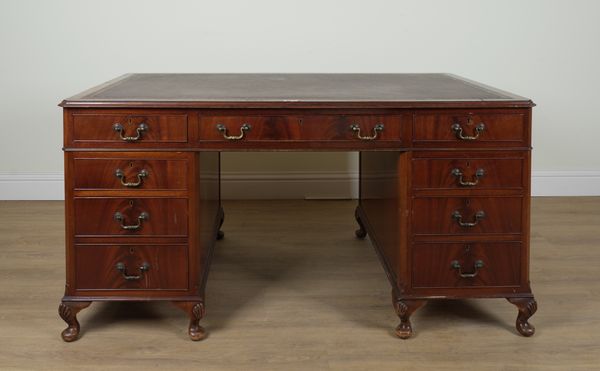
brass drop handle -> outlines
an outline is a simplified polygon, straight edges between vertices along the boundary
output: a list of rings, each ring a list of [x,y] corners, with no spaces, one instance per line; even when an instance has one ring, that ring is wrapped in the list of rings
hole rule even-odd
[[[113,126],[113,130],[119,133],[119,136],[121,140],[128,142],[134,142],[140,140],[142,137],[142,133],[148,130],[149,128],[147,124],[145,123],[140,123],[136,129],[137,134],[135,135],[137,136],[124,136],[124,129],[123,125],[119,123],[115,123]]]
[[[475,227],[479,222],[479,221],[484,219],[485,217],[485,212],[483,211],[479,211],[475,213],[474,220],[471,222],[464,222],[462,221],[463,217],[460,212],[457,210],[452,213],[452,218],[455,219],[460,227],[467,227],[465,228]]]
[[[361,134],[361,130],[360,126],[356,124],[352,124],[350,127],[351,130],[356,133],[356,137],[361,140],[374,140],[378,137],[378,133],[384,130],[384,124],[375,124],[373,131],[373,135],[371,136],[362,136]]]
[[[241,125],[240,130],[240,135],[235,136],[231,136],[227,134],[227,129],[225,125],[223,124],[217,124],[217,130],[223,133],[223,137],[228,140],[240,140],[244,138],[245,134],[245,132],[250,130],[251,129],[251,125],[245,123]]]
[[[473,136],[463,135],[463,130],[462,126],[458,123],[456,123],[451,126],[451,129],[455,132],[456,136],[458,139],[470,141],[477,140],[482,132],[485,130],[485,124],[483,123],[478,124],[474,129],[475,133]]]
[[[458,178],[458,181],[459,185],[464,186],[474,186],[478,184],[481,177],[482,178],[485,174],[485,170],[481,168],[477,169],[475,173],[474,178],[472,181],[466,181],[463,179],[463,175],[462,171],[458,168],[454,168],[451,172],[451,173],[454,177]]]
[[[127,269],[124,263],[120,262],[118,262],[115,267],[121,274],[125,280],[131,281],[134,280],[138,280],[142,278],[143,274],[149,270],[150,269],[150,265],[149,263],[145,262],[138,268],[141,274],[137,275],[130,275],[127,273]]]
[[[144,178],[148,176],[148,172],[146,170],[142,169],[137,175],[137,181],[135,182],[127,182],[125,176],[124,172],[120,169],[115,170],[115,176],[119,179],[122,185],[126,187],[139,187],[142,183]]]
[[[137,224],[133,225],[125,225],[125,219],[121,212],[115,212],[114,216],[114,220],[119,222],[120,223],[120,227],[124,230],[137,230],[142,227],[142,222],[149,219],[149,214],[146,212],[142,212],[137,218]]]
[[[463,273],[462,270],[461,264],[456,260],[455,260],[451,262],[451,268],[455,269],[459,272],[458,273],[461,278],[473,278],[477,276],[479,272],[479,269],[483,268],[484,264],[482,260],[476,260],[474,263],[474,269],[472,273]]]

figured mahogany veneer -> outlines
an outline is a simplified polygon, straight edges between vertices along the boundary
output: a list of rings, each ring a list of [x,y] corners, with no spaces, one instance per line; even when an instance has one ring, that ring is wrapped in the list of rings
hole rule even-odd
[[[455,154],[448,153],[445,157],[436,157],[414,158],[412,162],[413,184],[414,189],[421,190],[475,190],[508,189],[524,190],[526,180],[524,169],[525,157],[518,154],[507,157],[505,153],[481,153],[479,157],[473,156],[466,156],[460,157]]]
[[[438,147],[443,146],[473,147],[510,146],[527,146],[529,142],[529,129],[527,120],[528,114],[523,112],[474,111],[461,110],[438,113],[415,114],[413,124],[413,142],[418,146]],[[466,138],[472,138],[467,140],[459,139],[461,135]]]
[[[470,235],[493,234],[519,234],[522,229],[521,211],[523,206],[521,197],[429,197],[427,198],[414,198],[413,203],[413,232],[415,236],[428,235]],[[481,218],[477,218],[478,213],[483,213]],[[454,215],[461,215],[460,219]]]
[[[521,257],[522,245],[517,242],[495,242],[486,241],[471,243],[425,243],[415,244],[412,249],[412,287],[416,289],[421,288],[435,288],[439,289],[450,288],[507,287],[519,287],[521,283]],[[456,264],[460,264],[460,269]]]
[[[75,236],[179,236],[187,237],[188,229],[188,200],[184,198],[144,198],[136,197],[112,198],[97,197],[93,198],[74,198],[74,230]],[[116,212],[123,217],[119,219],[115,217]],[[143,215],[147,216],[140,220]]]
[[[77,290],[181,290],[186,291],[188,287],[187,252],[187,245],[79,245],[75,245],[76,262],[76,274]]]
[[[200,113],[198,134],[200,142],[219,141],[221,146],[228,142],[233,143],[232,146],[243,146],[242,142],[262,142],[275,141],[280,143],[287,141],[306,141],[310,142],[319,141],[344,141],[346,145],[353,142],[360,143],[359,135],[363,137],[373,137],[377,132],[377,141],[372,143],[376,146],[382,142],[391,141],[399,142],[402,136],[399,116],[330,115],[266,116],[205,116]],[[225,136],[239,136],[244,132],[241,138],[233,140],[227,140]],[[226,132],[218,129],[225,128]]]
[[[99,156],[84,153],[73,159],[74,169],[74,186],[76,190],[125,190],[129,189],[152,190],[187,190],[187,172],[188,164],[186,160],[178,159],[150,159],[134,154]]]
[[[124,112],[123,114],[104,114],[100,113],[92,114],[73,114],[71,133],[73,142],[90,142],[96,145],[107,144],[121,146],[131,143],[125,142],[120,137],[139,137],[138,142],[151,143],[186,143],[188,138],[188,115],[173,115],[166,112],[160,115],[142,115]],[[122,131],[115,130],[115,125],[122,125]]]
[[[64,341],[76,341],[81,330],[76,314],[94,301],[134,301],[169,300],[189,316],[188,334],[192,340],[203,340],[208,332],[198,323],[206,315],[205,288],[215,241],[224,237],[221,227],[225,218],[220,203],[220,151],[337,150],[360,151],[360,197],[356,213],[358,238],[370,237],[392,286],[392,302],[400,321],[395,333],[403,339],[412,336],[411,314],[435,298],[506,298],[519,309],[515,329],[527,337],[536,331],[528,321],[538,308],[529,284],[529,227],[531,115],[533,103],[528,99],[449,74],[129,74],[63,101],[65,166],[66,251],[66,286],[59,313],[69,326],[61,333]]]

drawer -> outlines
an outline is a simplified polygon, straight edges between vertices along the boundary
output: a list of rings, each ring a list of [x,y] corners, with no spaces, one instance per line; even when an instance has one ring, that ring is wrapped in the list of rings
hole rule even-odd
[[[423,197],[413,199],[413,207],[412,230],[415,235],[458,234],[511,234],[522,233],[522,213],[523,201],[522,197]]]
[[[74,226],[76,236],[187,236],[188,228],[188,201],[184,198],[74,198]]]
[[[480,243],[424,243],[412,245],[412,287],[417,288],[443,288],[494,287],[520,286],[521,279],[520,275],[521,269],[521,243],[515,242],[484,242]]]
[[[356,143],[366,142],[373,143],[385,141],[400,141],[402,137],[401,116],[338,115],[315,115],[302,118],[302,138],[306,140],[349,141]]]
[[[154,290],[158,289],[169,290],[188,290],[188,251],[186,245],[75,245],[76,267],[76,289],[81,290]]]
[[[298,118],[291,116],[200,116],[198,133],[199,141],[215,141],[222,142],[241,143],[251,141],[292,141],[300,139],[300,122]]]
[[[138,143],[184,143],[188,141],[188,117],[184,114],[138,115],[116,114],[92,114],[74,113],[72,117],[72,142],[92,142],[97,143],[106,142],[113,145],[118,143],[130,147]]]
[[[134,189],[157,190],[182,190],[187,189],[188,161],[184,159],[150,159],[128,155],[122,157],[116,156],[108,158],[80,157],[73,158],[73,173],[74,189],[79,190],[89,189],[104,190],[121,190]]]
[[[417,144],[421,143],[428,146],[457,146],[461,147],[496,146],[529,146],[529,138],[528,116],[522,113],[435,113],[415,114],[413,118],[413,142]]]
[[[524,174],[524,158],[488,157],[462,157],[458,154],[456,158],[412,158],[412,188],[418,189],[523,189],[525,181]]]
[[[398,147],[402,130],[400,116],[333,115],[315,115],[305,117],[283,116],[201,116],[199,120],[199,142],[209,142],[232,143],[234,146],[244,142],[271,142],[271,144],[302,141],[307,142],[326,141],[331,144],[342,142],[349,144],[363,146],[368,145],[375,146],[381,142],[393,143]]]

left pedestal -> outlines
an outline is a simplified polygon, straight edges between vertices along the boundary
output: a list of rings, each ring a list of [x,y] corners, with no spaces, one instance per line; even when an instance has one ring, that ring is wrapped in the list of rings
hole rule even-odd
[[[66,265],[67,270],[65,295],[59,307],[59,313],[68,326],[62,333],[62,339],[68,342],[76,340],[81,332],[76,314],[95,301],[170,301],[185,311],[191,319],[188,331],[191,340],[202,340],[207,332],[198,324],[205,312],[204,291],[213,248],[223,219],[219,196],[219,155],[216,151],[203,153],[168,151],[67,151],[65,155]]]

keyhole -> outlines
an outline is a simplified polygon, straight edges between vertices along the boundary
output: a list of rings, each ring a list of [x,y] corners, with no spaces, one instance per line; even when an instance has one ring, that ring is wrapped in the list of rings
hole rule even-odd
[[[466,200],[465,203],[465,204],[467,207],[470,206],[470,200]]]
[[[131,199],[129,202],[130,207],[133,207],[134,203],[133,199],[132,201]]]
[[[135,250],[132,246],[129,250],[130,254],[134,254]]]
[[[468,161],[467,160],[466,165],[467,168],[470,167],[470,161]]]
[[[129,167],[133,167],[134,165],[133,161],[132,163],[131,161],[129,164]]]

